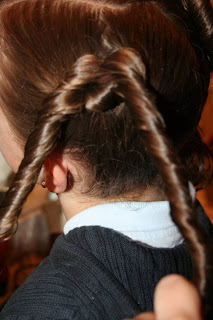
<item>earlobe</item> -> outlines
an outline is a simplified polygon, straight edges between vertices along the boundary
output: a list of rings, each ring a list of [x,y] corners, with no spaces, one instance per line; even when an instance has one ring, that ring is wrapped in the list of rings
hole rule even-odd
[[[48,157],[45,162],[44,167],[45,184],[49,191],[55,193],[59,194],[67,190],[67,175],[68,174],[67,169],[59,159],[53,159],[52,157]]]

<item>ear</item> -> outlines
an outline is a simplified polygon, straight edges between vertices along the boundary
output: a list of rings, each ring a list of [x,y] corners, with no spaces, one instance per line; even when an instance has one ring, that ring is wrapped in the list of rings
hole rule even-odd
[[[50,154],[45,161],[44,166],[44,176],[45,184],[49,191],[52,192],[59,194],[65,191],[66,191],[67,187],[68,179],[67,180],[68,171],[65,159],[62,157],[64,156],[60,157],[55,153]]]

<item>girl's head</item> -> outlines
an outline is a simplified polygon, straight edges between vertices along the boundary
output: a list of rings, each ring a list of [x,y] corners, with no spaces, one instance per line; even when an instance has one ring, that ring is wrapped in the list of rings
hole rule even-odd
[[[213,12],[209,1],[182,0],[178,1],[76,0],[12,0],[3,2],[0,7],[0,105],[19,147],[19,151],[25,149],[24,157],[12,186],[2,206],[2,234],[6,234],[14,225],[25,199],[35,184],[43,164],[53,153],[59,157],[63,153],[80,164],[84,183],[82,192],[95,197],[110,198],[141,190],[152,185],[163,187],[171,204],[173,218],[191,246],[191,251],[197,264],[201,261],[197,274],[200,289],[204,291],[205,281],[201,265],[206,261],[200,245],[204,238],[194,220],[192,205],[188,190],[188,179],[196,185],[204,181],[206,174],[202,168],[204,161],[204,150],[196,128],[207,97],[210,73],[212,69],[213,33]]]
[[[209,75],[208,51],[200,41],[201,37],[197,35],[193,20],[187,11],[185,3],[167,4],[163,2],[147,1],[36,1],[4,1],[1,7],[1,79],[0,94],[1,108],[9,122],[18,144],[23,150],[30,133],[34,131],[36,123],[42,129],[40,120],[43,114],[53,113],[52,106],[48,107],[43,103],[45,98],[63,91],[72,92],[72,96],[80,95],[81,103],[71,111],[65,106],[71,102],[66,101],[64,105],[68,118],[64,121],[59,117],[55,123],[61,134],[51,131],[52,139],[57,139],[53,146],[40,151],[45,156],[54,149],[70,150],[70,154],[82,159],[81,163],[87,164],[87,172],[91,172],[98,166],[99,179],[96,172],[92,172],[93,179],[89,178],[90,184],[89,189],[97,189],[95,193],[107,195],[115,189],[114,184],[120,186],[124,179],[124,186],[115,191],[114,195],[131,190],[130,178],[133,182],[132,186],[146,186],[154,182],[157,172],[149,157],[149,153],[145,152],[144,141],[139,147],[137,132],[130,132],[132,116],[127,104],[120,106],[126,99],[110,87],[113,81],[117,81],[118,75],[111,73],[115,70],[105,70],[103,62],[118,52],[115,61],[126,61],[122,49],[131,48],[127,62],[129,69],[124,72],[130,77],[131,67],[143,78],[145,90],[149,93],[156,105],[156,110],[163,116],[167,134],[175,145],[187,168],[188,178],[196,185],[203,179],[198,173],[201,157],[196,156],[201,144],[196,130],[208,91]],[[88,109],[85,103],[88,98],[97,104],[99,111],[107,109],[114,110],[101,114],[79,114],[75,116],[69,115]],[[69,83],[73,76],[82,80],[82,87],[75,94],[70,90]],[[40,134],[32,143],[31,149],[42,143]],[[104,88],[108,96],[103,98],[97,96]],[[20,154],[14,164],[15,169],[19,168]],[[136,66],[138,56],[144,66]],[[98,60],[90,59],[89,55],[94,55]],[[82,66],[86,69],[80,75]],[[104,179],[102,171],[107,172]],[[101,189],[105,184],[107,191]],[[36,174],[41,170],[38,165]],[[197,160],[192,165],[192,158]],[[80,58],[87,55],[84,61]],[[69,84],[65,90],[65,83]],[[116,181],[115,177],[122,177]],[[144,69],[141,74],[140,67]],[[122,139],[126,135],[128,139]],[[120,167],[122,173],[118,173]],[[101,150],[96,150],[101,146]]]

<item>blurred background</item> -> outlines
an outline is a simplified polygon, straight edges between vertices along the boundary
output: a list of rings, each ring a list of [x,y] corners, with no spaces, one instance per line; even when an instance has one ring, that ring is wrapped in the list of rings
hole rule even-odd
[[[65,221],[62,213],[61,208],[56,196],[40,186],[36,186],[26,202],[19,219],[19,225],[17,233],[11,240],[0,243],[0,308],[14,291],[24,282],[26,278],[44,258],[49,252],[57,236],[62,232]],[[209,90],[209,96],[199,126],[201,130],[203,139],[209,147],[213,149],[213,78]],[[212,222],[213,222],[213,182],[205,189],[197,192],[197,198],[201,203]],[[13,178],[13,174],[0,153],[0,195],[2,196]]]

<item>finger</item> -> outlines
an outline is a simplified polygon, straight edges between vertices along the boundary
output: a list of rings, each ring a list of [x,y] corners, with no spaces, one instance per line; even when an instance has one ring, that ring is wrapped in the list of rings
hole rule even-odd
[[[201,320],[201,304],[198,292],[197,291],[193,284],[181,276],[177,275],[171,275],[162,279],[159,283],[156,288],[154,300],[155,312],[156,316],[156,320]]]

